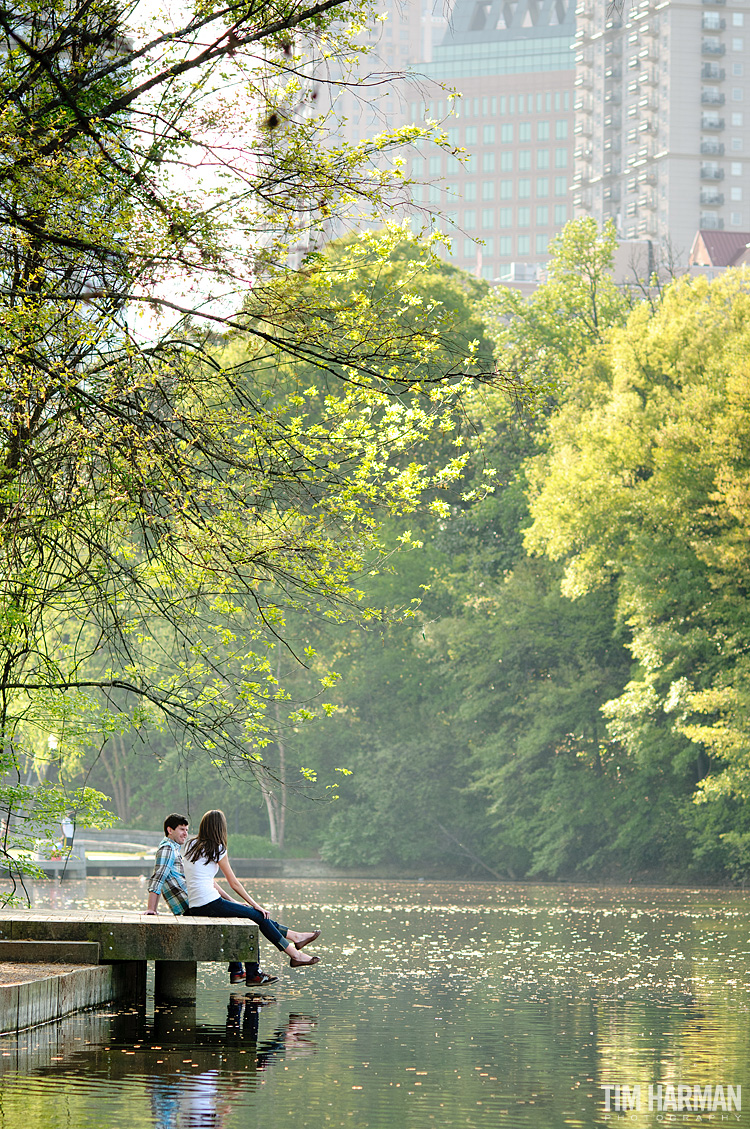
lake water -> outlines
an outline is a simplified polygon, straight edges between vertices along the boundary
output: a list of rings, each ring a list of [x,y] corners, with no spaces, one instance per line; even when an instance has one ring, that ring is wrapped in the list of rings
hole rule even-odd
[[[323,926],[317,968],[292,971],[277,951],[262,941],[262,965],[281,979],[261,995],[230,989],[223,965],[200,965],[197,1007],[124,1012],[108,1007],[0,1040],[0,1129],[249,1129],[286,1123],[323,1129],[446,1129],[553,1129],[564,1126],[750,1125],[750,909],[745,894],[737,891],[366,881],[267,880],[252,882],[253,893],[291,927]],[[137,880],[94,879],[86,883],[39,884],[34,891],[34,906],[143,908],[146,886]]]

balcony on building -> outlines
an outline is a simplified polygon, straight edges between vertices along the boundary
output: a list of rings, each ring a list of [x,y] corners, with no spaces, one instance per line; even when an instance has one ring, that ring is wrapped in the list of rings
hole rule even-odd
[[[602,174],[604,178],[619,177],[621,174],[621,165],[620,161],[608,161],[603,165]]]
[[[659,29],[657,25],[654,21],[650,21],[641,25],[640,30],[642,36],[653,38],[657,37],[659,33]]]
[[[657,61],[659,56],[658,49],[655,44],[648,44],[640,48],[638,55],[641,64],[649,62]]]
[[[710,180],[714,181],[723,180],[725,175],[724,168],[713,162],[702,162],[700,169],[700,180]]]
[[[650,134],[655,134],[658,130],[657,124],[654,120],[649,118],[640,122],[637,128],[639,134],[642,135],[645,133]]]
[[[616,202],[620,200],[621,196],[621,190],[619,185],[616,184],[605,187],[603,191],[603,197],[605,201]]]
[[[727,0],[702,0],[703,6],[710,7],[725,6]]]
[[[701,45],[701,51],[703,55],[709,55],[718,57],[724,55],[726,51],[725,44],[717,40],[709,40],[703,39]]]
[[[725,69],[714,63],[703,63],[701,69],[701,79],[711,81],[723,81],[725,77]]]
[[[701,140],[700,149],[701,154],[719,156],[724,154],[725,150],[724,143],[714,139],[707,139],[702,141]]]
[[[609,114],[604,117],[603,121],[604,129],[607,130],[612,130],[619,131],[621,128],[621,119],[619,115]]]
[[[615,16],[614,17],[606,20],[604,28],[605,33],[618,32],[622,27],[622,18]]]
[[[622,40],[619,38],[605,42],[604,49],[605,60],[609,61],[614,58],[619,58],[622,54]]]
[[[723,105],[725,102],[725,96],[722,92],[711,90],[703,90],[701,93],[701,103],[705,105]]]
[[[605,91],[604,98],[604,103],[611,103],[617,105],[621,104],[621,91],[619,89],[610,89]]]
[[[576,137],[583,137],[590,138],[592,135],[592,124],[589,118],[581,118],[575,122],[573,132]]]
[[[699,228],[707,230],[722,230],[724,227],[724,220],[714,213],[700,213],[699,220]]]
[[[631,218],[637,216],[638,208],[637,201],[628,201],[625,206],[625,213],[627,217]]]
[[[593,101],[589,96],[579,91],[574,97],[573,108],[577,113],[591,114],[593,111]]]
[[[716,32],[725,30],[726,24],[725,19],[720,16],[718,12],[704,12],[702,15],[702,29],[706,31],[714,31]]]
[[[637,183],[640,185],[644,184],[655,185],[658,179],[657,173],[655,169],[644,169],[639,172],[637,176]]]
[[[576,68],[589,68],[593,67],[593,56],[591,52],[587,51],[578,51],[575,56],[575,62]]]
[[[644,69],[640,73],[638,81],[641,86],[646,86],[657,87],[659,83],[659,75],[657,70],[653,68]]]
[[[574,86],[576,90],[591,90],[593,87],[593,81],[592,76],[587,70],[576,75],[574,82]]]
[[[649,192],[642,194],[638,199],[638,205],[639,209],[654,210],[657,208],[657,203],[656,194]]]
[[[621,152],[621,138],[618,136],[613,136],[605,139],[603,145],[604,152],[608,154]]]
[[[654,92],[650,92],[639,99],[637,104],[639,111],[656,111],[658,108],[658,100]]]
[[[604,74],[605,81],[619,80],[621,78],[622,68],[620,64],[616,63],[606,67]]]
[[[700,204],[703,206],[721,206],[724,202],[724,194],[715,190],[709,190],[703,189],[700,193]]]
[[[701,130],[706,131],[722,131],[725,127],[725,119],[719,115],[709,114],[705,114],[701,116]]]
[[[591,163],[593,159],[593,147],[586,145],[588,146],[580,146],[574,149],[574,157],[575,161],[587,164]]]

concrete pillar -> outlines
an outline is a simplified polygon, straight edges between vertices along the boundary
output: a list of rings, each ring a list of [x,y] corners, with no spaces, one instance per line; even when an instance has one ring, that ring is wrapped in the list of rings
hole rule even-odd
[[[155,1002],[178,1002],[195,999],[197,984],[197,961],[178,961],[156,960],[155,965]]]
[[[119,1001],[140,1006],[146,1004],[147,972],[147,963],[144,959],[106,962],[111,963],[113,971],[112,985],[114,998]]]

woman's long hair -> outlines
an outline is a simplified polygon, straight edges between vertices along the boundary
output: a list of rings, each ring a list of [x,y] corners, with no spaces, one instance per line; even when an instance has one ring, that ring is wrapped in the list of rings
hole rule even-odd
[[[204,857],[207,861],[217,863],[226,849],[228,835],[227,822],[224,812],[218,809],[214,809],[205,813],[201,820],[197,835],[190,840],[184,853],[186,858],[191,862],[195,862]]]

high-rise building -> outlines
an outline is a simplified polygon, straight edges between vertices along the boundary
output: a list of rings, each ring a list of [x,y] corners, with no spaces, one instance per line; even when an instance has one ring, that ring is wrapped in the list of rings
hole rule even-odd
[[[574,0],[456,0],[444,38],[434,46],[432,62],[414,68],[434,82],[421,101],[412,98],[405,121],[421,121],[425,117],[443,121],[451,144],[466,149],[468,161],[434,152],[413,155],[411,172],[425,183],[415,189],[415,208],[440,208],[446,215],[445,229],[452,242],[452,261],[489,279],[524,274],[532,265],[547,263],[549,239],[572,217],[569,190],[573,172]],[[461,97],[452,103],[437,84],[460,91]]]
[[[674,255],[684,263],[698,229],[740,231],[750,224],[750,190],[746,175],[750,117],[750,81],[750,38],[750,11],[742,0],[637,0],[622,9],[622,17],[600,0],[580,0],[577,7],[575,170],[574,204],[577,214],[589,214],[601,222],[612,216],[623,239],[646,238],[668,245]]]

